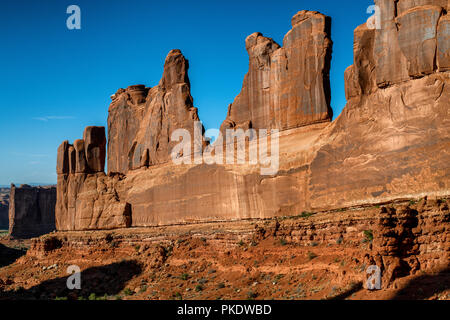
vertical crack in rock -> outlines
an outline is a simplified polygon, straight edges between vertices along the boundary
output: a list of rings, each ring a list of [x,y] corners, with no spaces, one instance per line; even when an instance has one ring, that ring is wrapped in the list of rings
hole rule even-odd
[[[245,122],[250,123],[253,129],[275,129],[284,130],[324,121],[330,121],[332,117],[332,110],[330,106],[330,96],[329,73],[332,43],[329,35],[331,22],[329,18],[317,12],[309,11],[301,11],[292,18],[292,29],[285,35],[282,48],[270,38],[265,37],[260,33],[254,33],[247,37],[245,42],[249,58],[249,70],[244,80],[241,92],[229,107],[227,117],[221,127],[222,131],[232,126],[239,127]]]

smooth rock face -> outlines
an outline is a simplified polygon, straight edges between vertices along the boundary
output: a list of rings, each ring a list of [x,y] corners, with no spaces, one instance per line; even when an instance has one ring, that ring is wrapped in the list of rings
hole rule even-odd
[[[354,47],[354,64],[346,70],[345,76],[346,82],[346,94],[348,99],[359,95],[373,92],[375,84],[380,88],[386,87],[430,74],[436,71],[447,71],[449,53],[448,36],[449,32],[447,26],[448,17],[445,13],[447,1],[427,0],[404,0],[397,3],[393,0],[378,0],[374,2],[380,7],[380,29],[373,28],[369,29],[366,24],[360,26],[355,30]]]
[[[397,7],[397,11],[398,15],[401,15],[410,9],[417,7],[419,7],[429,5],[434,5],[445,9],[446,8],[448,4],[448,0],[398,0]]]
[[[329,84],[328,77],[332,43],[329,36],[330,21],[328,17],[316,12],[301,11],[292,18],[292,29],[285,35],[282,48],[271,39],[265,37],[259,33],[254,33],[246,38],[246,47],[249,57],[249,70],[244,80],[241,92],[229,107],[227,118],[222,125],[222,129],[249,126],[255,129],[276,129],[283,130],[319,122],[330,121],[332,117],[332,112],[330,107]]]
[[[87,165],[89,172],[104,172],[106,153],[106,142],[105,127],[94,127],[90,126],[85,128],[85,130],[83,134],[83,138],[85,150],[85,156]]]
[[[74,141],[73,145],[74,151],[74,166],[71,167],[73,168],[71,172],[72,173],[86,173],[88,170],[88,166],[86,158],[85,149],[85,144],[84,140],[79,139]]]
[[[56,225],[58,230],[89,230],[104,229],[125,228],[131,226],[131,207],[129,203],[119,200],[115,186],[121,178],[117,175],[113,177],[107,176],[103,173],[97,173],[95,174],[85,174],[63,175],[58,175],[58,200],[56,204]]]
[[[58,148],[57,153],[57,169],[56,167],[57,174],[65,174],[69,173],[69,145],[68,141],[64,141]]]
[[[279,129],[279,172],[270,176],[261,176],[261,165],[177,165],[167,162],[171,146],[168,140],[173,129],[183,127],[192,132],[192,121],[198,118],[190,95],[187,74],[187,62],[178,50],[171,51],[166,60],[164,73],[159,85],[150,89],[141,85],[119,90],[113,97],[109,115],[108,176],[102,172],[69,174],[65,171],[65,154],[74,153],[66,141],[58,151],[58,173],[58,181],[57,226],[59,230],[80,230],[137,226],[146,226],[297,215],[304,211],[313,212],[363,205],[372,205],[403,198],[418,199],[427,195],[437,197],[448,196],[450,188],[450,89],[450,75],[445,66],[447,40],[445,30],[448,19],[439,1],[429,1],[424,5],[411,2],[399,13],[398,1],[378,0],[381,11],[381,29],[371,29],[365,24],[356,29],[354,35],[354,64],[345,71],[347,104],[340,116],[330,123],[327,87],[330,44],[326,17],[317,13],[301,11],[292,19],[293,29],[287,34],[282,48],[272,40],[256,32],[247,38],[246,45],[250,58],[249,72],[245,77],[242,91],[230,107],[222,128],[254,128]]]
[[[354,34],[354,45],[353,49],[354,55],[354,64],[346,69],[344,76],[345,79],[346,95],[347,100],[360,95],[365,94],[372,93],[376,87],[374,70],[376,65],[373,47],[374,47],[375,31],[374,29],[370,29],[364,24],[355,29]]]
[[[408,67],[409,77],[417,77],[426,74],[430,74],[436,69],[435,60],[437,43],[436,38],[437,23],[442,11],[441,7],[428,6],[411,9],[406,12],[397,18],[399,46],[408,63]]]
[[[161,164],[169,161],[171,151],[176,142],[171,142],[170,138],[173,132],[178,129],[187,129],[193,137],[194,131],[194,122],[199,120],[197,110],[193,105],[193,100],[190,94],[190,85],[188,77],[188,62],[179,50],[171,50],[165,61],[163,75],[160,84],[150,89],[142,85],[129,87],[125,89],[120,89],[112,98],[113,100],[109,108],[108,125],[108,172],[125,174],[129,171],[152,165]]]
[[[395,19],[395,5],[394,0],[379,0],[374,2],[380,7],[381,29],[375,31],[373,50],[376,63],[375,71],[376,77],[376,84],[381,88],[389,86],[393,84],[408,80],[409,76],[407,66],[407,60],[401,50],[398,38],[398,31]]]
[[[446,71],[450,70],[450,16],[447,14],[440,19],[439,24],[437,31],[437,63],[440,71]]]
[[[25,185],[18,187],[11,185],[9,213],[9,231],[10,235],[16,238],[30,238],[39,236],[51,232],[55,230],[55,215],[56,191],[56,187],[32,187]]]

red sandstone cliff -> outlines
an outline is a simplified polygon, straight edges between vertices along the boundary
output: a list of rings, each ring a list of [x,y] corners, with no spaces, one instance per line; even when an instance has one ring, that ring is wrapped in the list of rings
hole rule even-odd
[[[58,174],[56,212],[56,226],[58,230],[70,230],[121,227],[129,227],[131,222],[130,205],[120,200],[114,188],[114,183],[121,178],[117,175],[113,177],[106,176],[104,172],[106,147],[105,127],[87,127],[84,132],[82,140],[75,140],[72,146],[65,140],[58,149],[57,170]]]
[[[280,129],[280,171],[274,176],[261,176],[258,165],[173,165],[169,160],[171,132],[181,127],[192,131],[193,121],[199,119],[190,95],[186,61],[179,51],[169,52],[162,79],[157,87],[133,86],[115,93],[109,112],[108,177],[102,171],[103,151],[99,153],[97,171],[58,169],[58,200],[56,218],[58,230],[77,230],[174,224],[192,222],[260,218],[298,214],[304,211],[316,211],[386,202],[401,198],[419,198],[426,195],[441,196],[450,194],[450,113],[450,74],[448,70],[449,42],[447,1],[386,1],[375,1],[381,7],[381,30],[371,30],[365,24],[355,29],[354,63],[345,73],[347,105],[339,118],[330,123],[328,71],[331,43],[329,39],[328,21],[323,15],[313,12],[299,12],[293,19],[293,29],[286,35],[283,48],[258,33],[247,38],[246,43],[250,58],[249,72],[245,78],[241,94],[236,98],[222,127],[265,128]],[[86,150],[80,143],[79,147],[63,144],[58,154],[58,168],[65,168],[75,150]]]
[[[125,174],[130,170],[164,163],[170,161],[170,152],[176,143],[170,141],[171,134],[175,130],[182,128],[189,130],[194,135],[194,121],[199,121],[197,110],[193,105],[193,100],[190,94],[190,85],[188,75],[188,62],[179,50],[171,50],[165,60],[163,76],[158,85],[152,88],[147,88],[143,85],[131,86],[126,89],[119,89],[117,93],[112,96],[112,102],[109,109],[108,122],[108,172]]]
[[[245,42],[249,57],[249,70],[244,79],[242,90],[233,103],[229,107],[227,118],[222,125],[222,129],[238,127],[261,129],[273,129],[284,130],[314,123],[331,120],[329,73],[332,44],[330,38],[331,19],[319,13],[308,11],[301,11],[292,18],[292,29],[285,35],[282,48],[271,39],[257,33],[248,36]]]
[[[55,216],[56,192],[56,187],[33,187],[26,185],[21,185],[19,188],[12,184],[10,189],[9,210],[9,234],[16,238],[30,238],[39,236],[51,232],[55,230]]]

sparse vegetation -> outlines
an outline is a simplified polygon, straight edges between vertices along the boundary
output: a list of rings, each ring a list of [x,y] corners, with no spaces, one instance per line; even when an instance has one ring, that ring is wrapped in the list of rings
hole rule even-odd
[[[182,300],[182,296],[180,292],[175,292],[172,297],[177,300]]]
[[[277,281],[282,279],[284,276],[283,274],[280,274],[276,275],[275,279],[277,280]]]
[[[128,295],[133,295],[133,293],[131,289],[130,288],[126,288],[126,290],[125,288],[123,292],[124,294],[125,295],[130,296]]]
[[[252,300],[256,298],[258,295],[258,294],[252,291],[249,291],[247,295],[248,299]]]
[[[363,231],[365,238],[365,240],[371,242],[372,242],[374,237],[373,236],[373,231],[371,230],[364,230],[364,233]]]
[[[119,246],[119,242],[115,241],[111,241],[110,243],[110,247],[113,248],[117,248]]]
[[[200,284],[198,284],[197,286],[196,284],[195,290],[196,292],[200,292],[203,291],[204,287]]]
[[[308,252],[308,254],[307,255],[309,260],[311,260],[317,257],[317,255],[316,254],[312,252]]]
[[[301,213],[300,217],[305,218],[309,217],[315,214],[311,212],[307,212],[305,211]]]
[[[181,274],[180,278],[181,280],[185,280],[185,281],[189,279],[190,278],[189,274],[185,273]]]

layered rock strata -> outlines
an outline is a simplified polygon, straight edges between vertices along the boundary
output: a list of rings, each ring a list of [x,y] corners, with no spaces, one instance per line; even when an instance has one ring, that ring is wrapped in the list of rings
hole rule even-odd
[[[67,140],[58,147],[57,164],[58,181],[57,186],[58,199],[56,205],[56,225],[58,230],[76,230],[127,227],[131,226],[131,208],[128,202],[120,200],[115,189],[115,184],[121,179],[120,175],[106,176],[104,172],[106,149],[105,127],[87,127],[84,132],[82,140],[75,140],[72,146]]]
[[[330,96],[329,73],[332,43],[330,37],[331,19],[317,12],[305,11],[300,11],[292,19],[292,29],[285,35],[282,48],[270,38],[265,37],[260,33],[255,33],[248,36],[245,42],[249,58],[249,70],[244,79],[241,92],[229,107],[227,117],[222,125],[222,129],[233,128],[275,129],[284,130],[319,122],[332,121],[332,110],[330,106]]]
[[[109,114],[108,177],[103,173],[60,173],[58,183],[57,225],[59,230],[78,230],[132,226],[146,226],[296,215],[304,211],[318,211],[388,202],[398,199],[419,199],[427,195],[438,197],[450,194],[450,104],[450,73],[445,67],[448,54],[447,9],[440,1],[376,1],[381,10],[380,29],[370,29],[367,23],[355,29],[354,64],[344,73],[348,103],[339,117],[330,123],[327,67],[330,62],[330,43],[326,17],[315,12],[300,12],[293,18],[293,29],[286,35],[283,48],[259,34],[250,35],[246,42],[250,57],[250,67],[241,93],[232,106],[222,128],[279,128],[279,171],[266,177],[259,172],[263,164],[225,165],[190,164],[176,165],[169,161],[171,132],[179,125],[192,132],[192,122],[198,118],[188,89],[187,62],[178,51],[172,51],[167,58],[163,78],[158,86],[151,89],[141,86],[120,90],[113,98]],[[97,218],[117,203],[127,206],[131,217],[126,224]],[[278,116],[271,111],[280,110],[274,99],[282,92],[286,99],[282,105],[287,107]],[[289,62],[291,57],[297,57],[280,71],[280,61]],[[70,157],[58,156],[59,168]],[[298,116],[288,116],[292,110],[299,110]],[[69,154],[69,144],[61,148]],[[72,183],[77,175],[84,177]]]
[[[190,84],[188,76],[189,63],[179,50],[172,50],[165,59],[163,76],[158,85],[152,88],[147,88],[143,85],[130,86],[126,89],[119,89],[112,97],[112,102],[109,108],[108,123],[108,172],[126,174],[128,171],[164,163],[169,161],[172,148],[178,143],[170,140],[173,131],[180,129],[186,129],[194,136],[194,123],[199,120],[197,110],[194,106],[192,97],[190,93]]]
[[[55,230],[55,218],[56,188],[51,186],[47,187],[33,187],[26,185],[22,185],[17,188],[13,183],[10,190],[9,217],[9,234],[15,238],[30,238],[39,236],[51,232]]]

